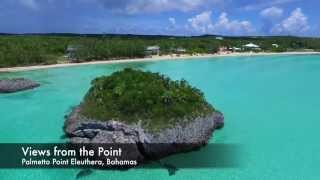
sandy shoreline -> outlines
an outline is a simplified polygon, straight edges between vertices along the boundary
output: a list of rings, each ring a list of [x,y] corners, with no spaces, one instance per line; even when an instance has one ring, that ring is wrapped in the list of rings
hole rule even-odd
[[[48,65],[40,65],[32,66],[20,67],[4,68],[0,68],[0,72],[9,72],[26,71],[44,69],[53,68],[64,67],[77,66],[93,64],[109,64],[120,63],[141,62],[155,61],[168,60],[174,60],[204,58],[223,57],[244,56],[253,56],[274,55],[297,55],[320,54],[320,52],[285,52],[283,53],[242,53],[220,54],[207,54],[194,56],[190,55],[183,55],[179,57],[175,56],[165,55],[167,56],[160,56],[149,58],[126,59],[113,60],[99,61],[95,61],[80,63],[67,63]]]

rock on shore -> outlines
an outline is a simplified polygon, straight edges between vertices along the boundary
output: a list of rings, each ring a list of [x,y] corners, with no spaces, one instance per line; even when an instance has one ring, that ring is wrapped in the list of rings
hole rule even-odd
[[[16,78],[14,79],[6,79],[0,80],[0,93],[12,93],[14,92],[26,90],[35,88],[40,86],[41,85],[33,81],[23,78]]]
[[[111,120],[109,121],[101,121],[87,118],[80,114],[81,110],[81,106],[78,106],[67,116],[65,121],[64,130],[71,143],[103,143],[126,144],[131,144],[130,152],[125,154],[128,156],[122,158],[133,158],[139,160],[139,162],[144,162],[150,160],[156,160],[175,153],[191,151],[207,144],[214,130],[223,127],[223,114],[216,111],[205,117],[200,117],[187,121],[184,123],[177,124],[173,127],[164,129],[159,132],[147,132],[140,124],[130,125],[116,121]]]

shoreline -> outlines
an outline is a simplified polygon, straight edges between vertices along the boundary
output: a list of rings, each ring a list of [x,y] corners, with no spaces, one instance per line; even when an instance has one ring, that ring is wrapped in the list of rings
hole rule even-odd
[[[276,55],[309,55],[316,54],[320,55],[320,52],[294,52],[272,53],[268,53],[264,52],[260,53],[253,53],[247,52],[246,53],[242,53],[220,54],[214,54],[192,55],[188,55],[174,56],[168,55],[152,57],[147,58],[125,59],[110,60],[98,61],[94,61],[79,63],[66,63],[47,65],[40,65],[30,66],[18,67],[0,68],[0,73],[27,71],[44,69],[55,68],[65,67],[80,66],[84,65],[105,64],[129,63],[134,62],[146,62],[150,61],[150,62],[154,61],[175,60],[192,59],[203,58],[227,57],[255,56]]]

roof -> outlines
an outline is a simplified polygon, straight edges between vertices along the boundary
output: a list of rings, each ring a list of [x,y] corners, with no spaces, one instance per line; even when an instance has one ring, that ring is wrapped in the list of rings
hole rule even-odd
[[[160,50],[160,47],[158,46],[149,46],[145,49],[149,51],[156,50]]]
[[[179,47],[175,50],[179,52],[185,52],[187,50],[185,48]]]
[[[252,43],[251,43],[244,45],[244,47],[253,48],[257,48],[261,47],[257,45]]]

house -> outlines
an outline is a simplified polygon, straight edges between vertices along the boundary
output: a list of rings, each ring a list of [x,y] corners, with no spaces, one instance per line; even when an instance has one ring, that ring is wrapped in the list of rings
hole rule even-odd
[[[66,53],[65,57],[70,60],[71,60],[76,58],[76,54],[80,47],[79,45],[68,45],[67,50],[66,48]]]
[[[223,40],[225,38],[221,37],[217,37],[214,39],[219,40]]]
[[[237,47],[232,47],[232,51],[234,52],[238,52],[242,51],[242,49]]]
[[[148,46],[145,51],[145,54],[148,55],[160,55],[160,47],[158,46]]]
[[[218,52],[216,53],[221,54],[227,54],[231,53],[231,52],[228,47],[222,46],[218,48]]]
[[[179,47],[175,49],[175,52],[179,54],[183,54],[186,53],[186,49],[181,47]]]
[[[261,50],[260,46],[252,43],[248,43],[250,44],[243,45],[243,48],[246,50],[251,50],[260,51]]]
[[[277,48],[280,46],[277,44],[272,44],[272,47]]]

